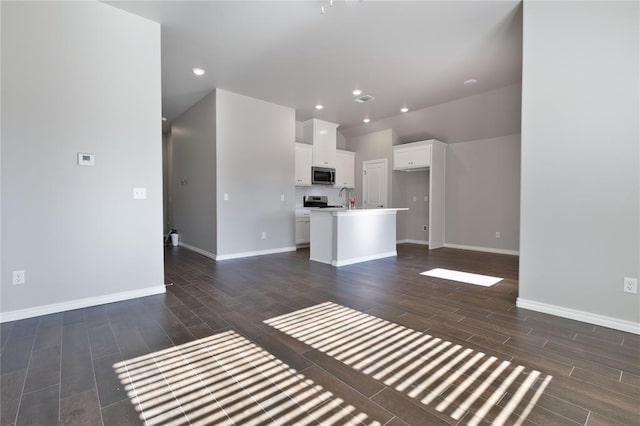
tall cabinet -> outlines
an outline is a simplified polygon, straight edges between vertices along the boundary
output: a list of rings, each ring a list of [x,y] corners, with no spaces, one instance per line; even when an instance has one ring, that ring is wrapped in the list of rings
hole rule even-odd
[[[393,146],[393,170],[401,172],[413,172],[423,170],[427,172],[429,189],[428,200],[428,216],[429,238],[429,249],[443,248],[445,241],[445,178],[446,144],[434,139]]]
[[[336,160],[336,148],[337,136],[336,131],[338,124],[316,119],[311,119],[303,123],[304,141],[312,141],[313,149],[313,165],[322,167],[335,168]]]
[[[342,150],[336,150],[336,156],[335,167],[336,171],[335,180],[335,187],[340,188],[344,187],[349,188],[355,188],[355,152],[353,152]]]

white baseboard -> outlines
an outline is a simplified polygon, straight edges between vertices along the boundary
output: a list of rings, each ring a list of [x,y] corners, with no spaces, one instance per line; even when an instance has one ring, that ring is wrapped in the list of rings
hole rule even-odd
[[[152,287],[100,296],[81,299],[29,308],[5,312],[0,313],[0,323],[18,320],[77,309],[105,304],[142,297],[165,293],[166,289],[164,285]]]
[[[242,258],[273,254],[296,251],[297,247],[293,246],[289,247],[283,247],[279,248],[256,251],[236,253],[220,255],[212,253],[192,245],[183,242],[179,242],[180,247],[182,247],[200,254],[211,259],[218,261]]]
[[[518,256],[520,251],[515,250],[511,250],[485,247],[455,244],[445,243],[443,247],[458,249],[476,251],[484,252],[501,254],[514,255]]]
[[[561,317],[580,321],[610,328],[635,334],[640,334],[640,323],[638,323],[606,316],[554,305],[518,298],[516,305],[517,307],[558,316]]]
[[[200,254],[211,259],[216,260],[217,257],[216,254],[212,253],[192,245],[183,242],[179,242],[179,246],[195,252]]]
[[[396,241],[397,244],[408,243],[412,244],[425,245],[429,245],[429,241],[428,240],[424,240],[406,239],[402,239]]]
[[[397,256],[397,251],[390,252],[373,255],[337,261],[331,261],[331,265],[334,266],[339,267],[353,264],[368,261],[375,260],[388,257],[392,257]]]
[[[296,251],[295,245],[290,247],[283,247],[274,249],[270,249],[257,251],[246,252],[221,255],[216,255],[215,259],[218,261],[223,260],[251,257],[265,255]]]

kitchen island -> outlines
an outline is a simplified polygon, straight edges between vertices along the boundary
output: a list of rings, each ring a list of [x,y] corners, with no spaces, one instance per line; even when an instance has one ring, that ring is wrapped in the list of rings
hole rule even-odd
[[[329,264],[336,267],[388,257],[396,256],[396,217],[397,211],[409,209],[407,208],[388,208],[366,209],[322,208],[324,209],[310,209],[310,260]]]

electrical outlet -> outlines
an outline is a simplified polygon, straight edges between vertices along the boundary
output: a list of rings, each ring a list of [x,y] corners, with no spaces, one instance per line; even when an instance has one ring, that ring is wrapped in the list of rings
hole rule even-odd
[[[427,225],[423,225],[423,231],[427,231],[428,229]]]
[[[25,271],[23,270],[16,270],[18,271],[13,271],[13,285],[18,285],[25,284]]]
[[[229,199],[229,195],[228,193],[224,193],[223,195],[223,199],[224,201],[228,201]]]
[[[266,239],[267,238],[267,234],[266,232],[262,232],[261,237],[262,239]]]
[[[624,277],[624,292],[635,294],[637,294],[638,290],[638,282],[637,278]]]
[[[495,233],[495,238],[497,239],[501,238],[501,235],[499,231],[498,231],[496,232]]]
[[[416,202],[417,201],[417,197],[415,196],[413,196],[413,202]]]
[[[147,193],[146,188],[133,188],[133,199],[146,199],[147,197]]]
[[[424,202],[428,202],[429,201],[429,197],[428,196],[424,196]]]
[[[280,200],[283,201],[285,201],[285,195],[283,194],[281,194]]]

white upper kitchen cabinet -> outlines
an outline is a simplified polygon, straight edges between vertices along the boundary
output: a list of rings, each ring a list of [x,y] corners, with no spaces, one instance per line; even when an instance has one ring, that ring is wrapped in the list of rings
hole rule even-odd
[[[394,146],[393,149],[393,170],[406,170],[411,169],[426,168],[431,166],[432,155],[431,154],[433,142],[440,142],[435,140],[427,140],[429,141],[424,141]]]
[[[313,150],[312,162],[314,166],[335,168],[336,158],[337,128],[340,125],[316,119],[307,120],[303,125],[305,141],[312,142]]]
[[[311,145],[299,143],[295,143],[295,186],[311,186],[312,182],[311,179],[312,153],[313,149]]]
[[[393,170],[403,172],[411,172],[419,170],[427,170],[428,180],[425,181],[425,185],[429,185],[428,205],[428,217],[427,217],[429,233],[429,249],[436,249],[444,246],[445,234],[445,175],[446,153],[446,143],[433,139],[429,140],[393,146]]]
[[[355,153],[353,152],[341,150],[336,150],[336,156],[335,167],[336,171],[335,176],[335,187],[340,188],[344,187],[351,188],[355,188]]]

